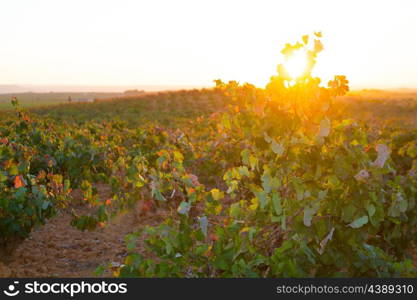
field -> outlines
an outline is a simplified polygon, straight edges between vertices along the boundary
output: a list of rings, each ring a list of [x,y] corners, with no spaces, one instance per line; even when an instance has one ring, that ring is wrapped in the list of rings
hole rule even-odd
[[[13,109],[10,99],[15,96],[19,98],[20,103],[21,107],[33,107],[53,105],[59,104],[68,103],[70,97],[75,103],[80,99],[89,99],[93,100],[98,98],[102,99],[115,97],[124,95],[121,93],[95,93],[91,92],[85,93],[69,92],[65,93],[52,92],[48,93],[24,93],[4,94],[0,94],[0,109],[6,110],[9,109]]]
[[[415,168],[417,99],[406,96],[391,100],[387,91],[381,98],[351,95],[336,99],[333,119],[336,129],[328,136],[350,133],[351,139],[364,144],[362,154],[371,162],[376,159],[375,143],[385,140],[391,150],[391,157],[384,167],[386,174],[379,174],[375,184],[382,184],[379,180],[386,181],[386,208],[377,206],[381,190],[369,187],[354,178],[348,195],[339,195],[342,181],[360,172],[361,165],[352,167],[344,163],[354,164],[345,144],[341,153],[324,159],[307,157],[319,153],[298,152],[286,154],[305,156],[291,158],[298,168],[307,168],[303,171],[291,170],[293,181],[286,182],[275,173],[274,165],[286,166],[279,145],[269,151],[263,138],[257,141],[266,153],[255,157],[254,145],[242,145],[232,134],[235,121],[224,119],[235,100],[221,89],[213,89],[172,92],[86,104],[72,104],[35,108],[16,116],[14,112],[2,112],[2,211],[1,220],[3,247],[8,251],[2,268],[8,276],[92,276],[99,265],[106,275],[151,276],[186,276],[191,270],[170,266],[179,252],[200,269],[202,261],[214,259],[212,270],[204,270],[203,276],[276,276],[335,275],[337,268],[342,274],[358,276],[385,276],[410,272],[413,267],[405,262],[412,252],[413,246],[407,234],[415,235],[415,227],[410,226],[415,196],[415,174],[410,175]],[[328,202],[321,208],[328,210],[329,202],[349,199],[355,206],[344,203],[351,214],[330,215],[324,224],[325,212],[318,207],[310,210],[318,210],[309,222],[307,213],[298,210],[323,192],[302,177],[314,165],[325,168],[325,178],[320,180]],[[323,266],[317,250],[331,231],[334,235],[324,251],[345,251],[350,254],[358,252],[359,243],[350,245],[342,234],[345,230],[369,247],[361,251],[373,251],[374,258],[368,254],[362,257],[364,266],[358,267],[337,266],[334,260]],[[290,273],[267,273],[268,269],[256,272],[257,264],[266,259],[258,247],[271,252],[288,249],[300,249],[302,253],[288,253],[287,264],[298,263]],[[375,201],[373,217],[380,209],[380,217],[357,228],[345,227],[373,210],[368,202],[362,209],[353,196],[364,202]],[[394,211],[389,186],[393,184],[397,192],[410,202]],[[287,236],[296,230],[307,237],[310,233],[297,226],[313,231],[317,238],[300,239],[304,244],[298,245]],[[289,210],[285,217],[285,201],[300,201],[293,216]],[[357,133],[352,121],[341,121],[341,116],[364,123]],[[280,196],[282,207],[278,206],[274,189],[289,194]],[[395,179],[400,182],[396,187],[389,174],[398,169]],[[247,265],[245,259],[254,265],[241,269],[234,264]],[[221,253],[230,253],[222,261],[217,256]],[[219,251],[214,247],[227,247],[230,252]],[[134,232],[146,231],[146,238]],[[15,241],[18,235],[29,239]],[[166,267],[160,266],[160,259],[165,260]],[[80,231],[72,226],[92,231]],[[324,274],[310,274],[319,270]],[[337,141],[327,140],[323,145]],[[46,225],[40,225],[51,216]],[[181,245],[188,239],[190,245]],[[284,241],[291,241],[291,248]],[[126,234],[127,246],[123,241]],[[297,166],[303,160],[304,166]]]
[[[295,80],[278,67],[278,72],[265,88],[217,80],[214,88],[164,92],[103,100],[92,103],[72,103],[23,109],[16,98],[10,99],[13,110],[0,111],[0,239],[3,253],[0,271],[7,277],[71,277],[94,276],[139,277],[416,277],[417,209],[417,97],[414,91],[377,91],[350,92],[345,76],[336,76],[325,87],[307,71]],[[316,41],[311,60],[322,49]],[[290,52],[301,44],[286,46],[283,52]]]

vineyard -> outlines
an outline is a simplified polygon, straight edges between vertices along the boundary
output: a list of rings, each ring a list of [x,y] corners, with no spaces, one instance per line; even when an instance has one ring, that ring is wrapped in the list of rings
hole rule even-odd
[[[281,53],[287,57],[298,51],[307,52],[308,64],[302,74],[294,77],[281,64],[264,89],[245,83],[215,81],[214,88],[154,93],[90,103],[77,103],[22,109],[17,98],[11,99],[14,111],[0,111],[0,241],[5,263],[18,246],[50,219],[67,214],[66,222],[76,229],[78,238],[90,232],[102,232],[116,219],[123,223],[125,213],[134,211],[138,221],[134,231],[122,231],[125,251],[118,264],[105,260],[94,266],[94,276],[143,277],[417,277],[415,250],[417,239],[417,100],[357,100],[344,96],[349,90],[347,78],[337,75],[328,84],[311,75],[318,55],[322,50],[319,33],[285,46]],[[67,235],[65,241],[75,238]]]

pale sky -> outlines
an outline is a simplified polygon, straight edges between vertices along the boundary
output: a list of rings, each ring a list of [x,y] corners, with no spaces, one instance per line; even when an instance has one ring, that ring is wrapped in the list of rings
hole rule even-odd
[[[235,80],[263,85],[276,73],[276,66],[281,60],[280,50],[286,42],[293,42],[303,35],[318,31],[323,31],[324,50],[319,56],[316,73],[327,81],[331,74],[345,74],[355,88],[406,87],[417,87],[417,0],[399,0],[393,1],[369,0],[329,1],[311,0],[289,1],[174,0],[168,1],[156,0],[138,1],[118,0],[0,0],[0,84],[88,85],[212,85],[212,79]]]

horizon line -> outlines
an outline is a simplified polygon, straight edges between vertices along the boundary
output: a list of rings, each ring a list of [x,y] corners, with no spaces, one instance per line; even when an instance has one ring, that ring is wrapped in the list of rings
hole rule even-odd
[[[174,88],[174,90],[187,89],[196,89],[211,88],[215,85],[191,84],[132,84],[118,85],[90,84],[13,84],[0,84],[0,94],[11,94],[34,93],[66,93],[64,92],[73,93],[79,92],[90,93],[120,93],[125,91],[128,89],[141,89],[146,92],[165,91],[169,91],[169,88]],[[417,87],[409,86],[376,86],[356,85],[351,87],[351,91],[366,90],[387,90],[391,91],[396,90],[408,90],[417,91]],[[67,88],[70,90],[65,90]]]

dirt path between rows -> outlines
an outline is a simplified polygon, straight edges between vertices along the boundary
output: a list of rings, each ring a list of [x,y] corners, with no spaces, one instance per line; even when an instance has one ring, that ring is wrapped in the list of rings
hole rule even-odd
[[[124,213],[109,221],[104,228],[98,228],[93,231],[81,231],[70,225],[72,214],[68,211],[62,211],[52,218],[46,221],[45,225],[35,228],[28,237],[24,240],[6,257],[0,258],[0,277],[95,277],[94,272],[100,265],[106,265],[110,263],[117,265],[122,263],[127,254],[125,243],[125,236],[138,230],[142,227],[148,225],[156,225],[164,215],[161,211],[148,212],[144,215],[140,214],[140,207],[137,207],[128,212]],[[107,199],[110,194],[110,188],[101,184],[98,188],[100,199]],[[77,213],[85,213],[90,210],[86,205],[73,207]],[[73,191],[74,203],[79,203],[82,196],[80,191]],[[111,271],[107,271],[101,275],[108,277],[112,276]],[[139,251],[142,243],[138,242]]]
[[[93,231],[80,231],[70,225],[71,214],[62,212],[53,218],[47,221],[45,225],[34,230],[13,252],[4,264],[0,264],[0,276],[5,277],[92,277],[96,268],[102,264],[113,262],[121,264],[127,254],[124,239],[126,234],[134,232],[142,226],[138,221],[136,214],[132,212],[124,214],[113,220],[104,228],[99,228]],[[107,272],[107,276],[112,275]]]

